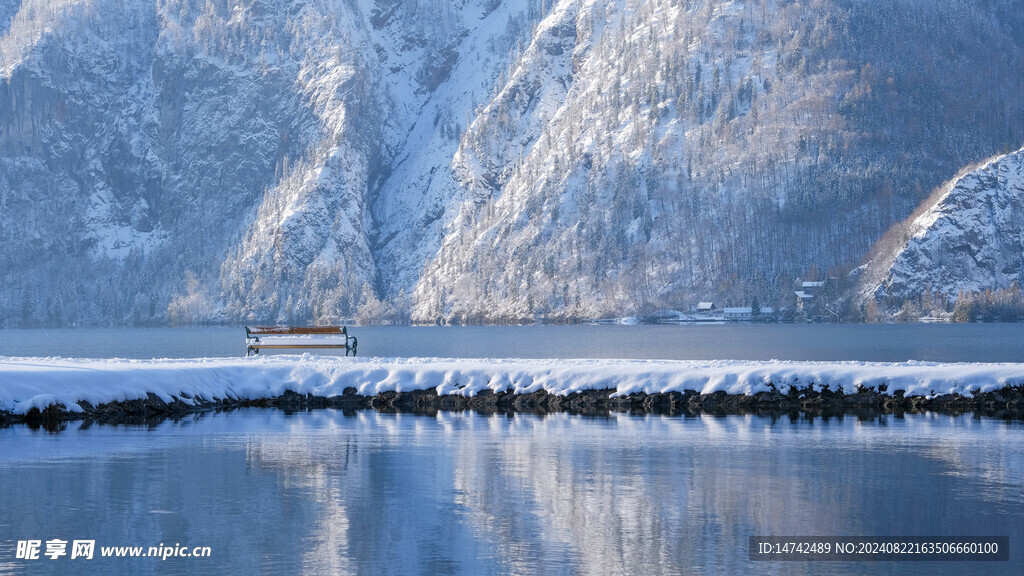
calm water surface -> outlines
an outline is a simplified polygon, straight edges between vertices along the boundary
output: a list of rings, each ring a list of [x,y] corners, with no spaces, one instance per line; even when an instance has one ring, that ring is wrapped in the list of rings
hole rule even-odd
[[[148,427],[71,425],[54,435],[20,426],[0,429],[0,575],[68,573],[117,574],[870,574],[1024,574],[1024,423],[934,415],[832,420],[635,416],[619,415],[602,419],[565,415],[507,417],[445,412],[438,417],[326,410],[288,415],[276,410],[251,409],[225,414],[206,414]],[[747,359],[1024,362],[1024,325],[776,325],[772,326],[566,326],[441,328],[357,327],[361,356],[384,356]],[[989,535],[1010,537],[1011,561],[1000,563],[751,563],[746,546],[750,535],[883,536]],[[0,356],[151,357],[241,356],[244,352],[243,328],[0,330]],[[210,546],[208,559],[169,558],[17,560],[17,540],[94,539],[97,546]]]
[[[288,415],[276,410],[249,409],[229,414],[209,414],[150,427],[72,426],[56,435],[17,426],[0,432],[0,574],[94,573],[99,574],[853,574],[1021,574],[1024,565],[1024,424],[937,415],[817,421],[738,416],[693,418],[619,415],[603,420],[566,415],[509,417],[450,412],[436,417],[363,411],[351,416],[330,410]],[[840,563],[749,562],[747,544],[750,535],[982,535],[1009,535],[1012,559],[997,563],[876,562]],[[209,545],[212,556],[204,559],[169,558],[16,560],[14,550],[17,539],[95,539],[97,546]]]
[[[1024,324],[775,325],[631,326],[388,327],[353,327],[351,332],[359,338],[359,354],[365,356],[513,357],[520,358],[634,358],[638,359],[845,360],[885,361],[1024,362]],[[123,357],[127,358],[244,356],[244,328],[240,327],[193,328],[0,330],[0,356]]]

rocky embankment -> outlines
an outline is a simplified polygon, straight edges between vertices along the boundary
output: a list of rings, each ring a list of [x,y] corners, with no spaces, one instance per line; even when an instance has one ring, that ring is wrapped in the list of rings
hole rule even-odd
[[[278,397],[258,399],[188,399],[193,405],[178,399],[167,403],[151,392],[146,399],[109,402],[95,406],[85,401],[78,402],[82,412],[71,411],[59,403],[41,410],[34,408],[22,416],[0,410],[0,427],[22,423],[56,430],[66,421],[81,420],[112,424],[141,424],[203,412],[232,410],[247,407],[274,408],[292,412],[319,409],[340,409],[348,411],[371,409],[383,412],[402,412],[432,414],[442,411],[472,410],[483,413],[523,413],[540,415],[559,412],[599,416],[617,412],[681,415],[702,415],[754,414],[763,415],[805,414],[827,416],[849,414],[864,417],[886,414],[933,412],[953,415],[970,413],[999,418],[1024,419],[1024,386],[1008,386],[1002,389],[968,396],[953,394],[930,396],[906,396],[897,390],[890,396],[885,390],[863,389],[851,394],[792,387],[787,394],[771,391],[747,395],[728,394],[724,390],[704,395],[693,391],[614,396],[614,389],[578,391],[561,396],[542,390],[525,395],[509,391],[494,392],[485,390],[474,396],[439,395],[435,389],[407,392],[387,391],[374,396],[359,395],[355,388],[347,388],[341,396],[324,397],[287,391]]]

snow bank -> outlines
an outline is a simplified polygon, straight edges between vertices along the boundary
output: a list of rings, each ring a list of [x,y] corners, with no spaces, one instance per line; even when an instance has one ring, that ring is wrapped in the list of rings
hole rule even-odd
[[[529,393],[544,389],[559,396],[582,390],[613,389],[618,396],[639,392],[649,394],[691,390],[706,394],[719,391],[749,395],[774,388],[785,394],[793,385],[853,393],[863,386],[890,394],[901,389],[908,396],[930,396],[944,394],[969,395],[1024,384],[1024,364],[882,363],[856,362],[576,360],[460,359],[422,358],[359,358],[282,355],[253,358],[223,358],[175,360],[74,359],[0,357],[0,410],[18,414],[60,403],[72,411],[81,411],[80,400],[96,404],[145,398],[151,392],[166,402],[176,400],[254,399],[281,396],[286,390],[323,397],[340,396],[347,387],[354,387],[360,395],[373,396],[386,391],[406,392],[433,388],[441,395],[473,396],[484,390]]]

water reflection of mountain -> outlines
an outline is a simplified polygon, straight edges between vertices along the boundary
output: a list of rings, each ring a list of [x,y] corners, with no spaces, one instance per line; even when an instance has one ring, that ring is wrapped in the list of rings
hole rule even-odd
[[[966,510],[940,496],[973,489],[993,478],[1009,478],[1019,449],[1007,447],[988,460],[981,477],[968,473],[972,461],[935,457],[932,441],[938,437],[951,446],[966,444],[948,433],[951,425],[920,419],[874,421],[778,422],[752,417],[682,419],[659,417],[588,420],[562,415],[539,418],[445,414],[435,419],[416,416],[364,414],[341,431],[304,441],[264,438],[248,448],[250,466],[274,468],[291,489],[306,489],[323,512],[312,539],[317,542],[316,558],[347,555],[366,571],[624,574],[629,573],[677,573],[703,566],[714,572],[748,571],[747,538],[751,535],[947,534],[974,528],[984,531]],[[970,438],[983,437],[1002,424],[984,421]],[[786,565],[786,573],[812,573],[811,567]]]
[[[750,564],[746,558],[749,535],[1009,535],[1014,542],[1023,537],[1024,429],[1017,423],[927,415],[869,420],[771,420],[755,417],[663,417],[487,416],[471,413],[443,413],[436,417],[363,411],[351,416],[328,410],[294,414],[255,409],[145,427],[91,427],[52,435],[17,427],[0,430],[0,562],[11,558],[3,538],[96,538],[98,544],[156,546],[162,542],[212,546],[215,555],[206,564],[160,564],[171,573],[192,571],[269,573],[536,574],[818,573],[822,564]],[[956,573],[958,566],[914,563],[900,565],[901,572]],[[96,562],[104,573],[127,574],[150,568],[124,562]],[[1020,554],[986,567],[990,573],[1019,573]],[[837,571],[855,574],[872,566],[866,563]]]

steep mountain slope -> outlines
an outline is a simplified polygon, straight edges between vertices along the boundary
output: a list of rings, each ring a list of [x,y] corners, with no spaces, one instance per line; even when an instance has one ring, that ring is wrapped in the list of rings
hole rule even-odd
[[[793,277],[806,271],[851,268],[883,232],[962,166],[1023,142],[1024,15],[1015,1],[837,0],[455,0],[239,0],[124,2],[117,0],[0,0],[0,326],[189,322],[213,320],[312,321],[410,314],[417,320],[490,321],[564,319],[634,313],[711,297],[736,302],[780,303]]]
[[[137,4],[127,7],[115,0],[25,1],[18,7],[0,44],[0,233],[6,241],[0,251],[0,314],[5,325],[160,322],[167,318],[185,323],[213,318],[307,319],[352,315],[364,289],[380,283],[374,251],[378,229],[370,206],[399,204],[402,186],[380,192],[385,176],[414,154],[404,149],[409,130],[429,148],[440,133],[455,139],[454,117],[489,88],[486,75],[460,90],[443,90],[458,43],[469,35],[462,22],[494,17],[484,34],[469,37],[477,61],[488,59],[490,68],[503,66],[520,26],[528,29],[529,5],[496,11],[494,2],[293,2],[277,1]],[[404,224],[419,207],[415,202],[391,224],[421,239],[430,233],[429,222],[417,228]],[[415,127],[439,117],[447,119],[432,131]]]
[[[208,292],[215,285],[216,271],[247,210],[274,178],[274,167],[300,151],[318,133],[314,113],[292,86],[295,78],[266,64],[283,50],[286,3],[252,5],[259,8],[236,12],[209,2],[204,9],[191,9],[188,3],[135,4],[98,0],[67,3],[63,8],[46,3],[23,3],[3,43],[0,136],[0,194],[3,198],[2,229],[10,240],[2,254],[5,297],[22,300],[21,317],[51,324],[138,322],[163,317],[171,294],[183,284],[186,271],[193,271]],[[211,305],[193,312],[209,315]]]
[[[1021,55],[1021,20],[1007,3],[846,2],[559,2],[543,23],[517,71],[484,110],[464,139],[455,162],[473,172],[476,191],[417,287],[414,317],[419,320],[507,321],[591,317],[683,305],[711,297],[748,303],[753,295],[781,304],[793,279],[813,266],[821,270],[850,266],[892,222],[904,217],[929,189],[964,164],[1009,141],[1019,142],[1021,98],[995,70],[1021,68],[1012,55]],[[563,44],[554,46],[546,30],[560,30]],[[978,44],[1000,49],[981,55]]]
[[[953,302],[963,293],[1005,289],[1024,285],[1024,149],[992,160],[962,175],[944,187],[923,208],[920,214],[888,235],[876,251],[876,257],[865,266],[863,295],[897,306],[908,300],[918,301],[922,296],[932,298],[937,290],[946,301]]]
[[[536,2],[498,2],[492,1],[467,5],[445,22],[429,20],[442,38],[434,43],[435,48],[417,53],[404,52],[388,42],[398,31],[375,24],[375,42],[391,51],[385,54],[384,63],[391,67],[388,75],[389,91],[397,105],[388,118],[393,135],[388,140],[396,143],[388,161],[368,184],[373,201],[374,245],[379,267],[377,287],[386,295],[410,290],[417,280],[425,261],[435,255],[440,245],[444,226],[454,218],[453,212],[467,193],[465,184],[452,169],[452,160],[475,109],[489,98],[496,84],[514,62],[520,44],[528,40],[531,26],[540,16]],[[405,20],[403,34],[416,36],[425,18],[413,16]],[[409,62],[422,68],[412,75],[394,73],[395,62]]]

